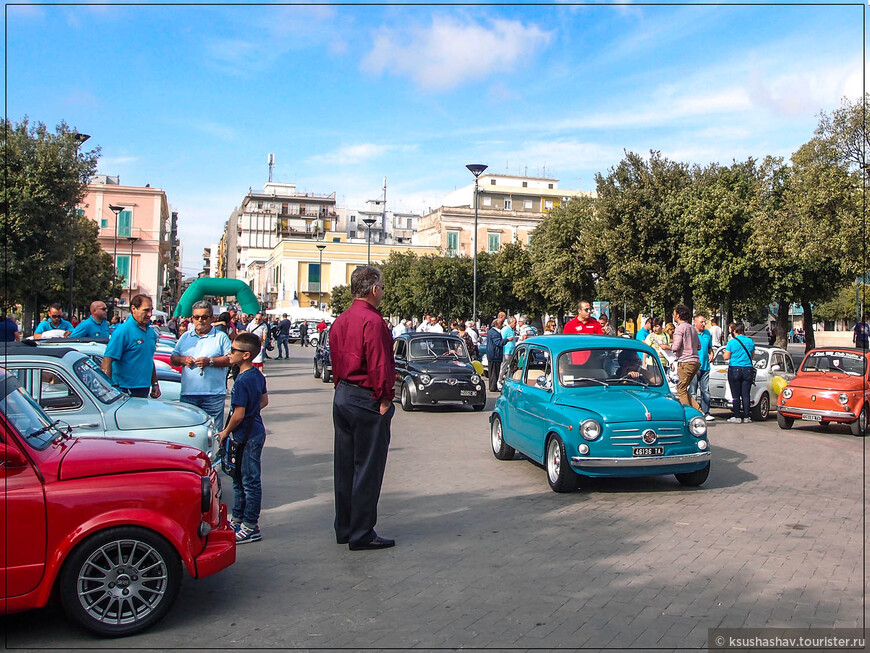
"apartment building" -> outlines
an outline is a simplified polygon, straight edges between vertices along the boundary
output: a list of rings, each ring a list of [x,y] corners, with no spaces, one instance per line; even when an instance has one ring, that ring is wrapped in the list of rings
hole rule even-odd
[[[113,256],[118,276],[116,296],[118,306],[129,306],[130,299],[137,294],[148,295],[157,309],[175,301],[180,292],[180,270],[181,260],[180,243],[177,237],[177,212],[170,212],[167,195],[161,188],[122,185],[118,176],[96,175],[78,209],[81,214],[96,222],[99,228],[98,238],[102,249]]]
[[[576,197],[593,195],[585,191],[560,189],[558,178],[482,174],[478,180],[478,190],[477,252],[498,252],[504,244],[515,241],[527,245],[535,228],[549,212]],[[413,240],[415,244],[438,247],[449,256],[472,256],[474,248],[474,183],[447,194],[440,207],[421,217]]]

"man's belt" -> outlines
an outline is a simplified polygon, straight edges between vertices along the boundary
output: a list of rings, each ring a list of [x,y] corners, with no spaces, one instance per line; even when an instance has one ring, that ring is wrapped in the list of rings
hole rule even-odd
[[[370,392],[374,392],[374,389],[369,387],[364,386],[357,383],[352,382],[345,379],[341,379],[338,384],[343,384],[359,388],[370,391]]]

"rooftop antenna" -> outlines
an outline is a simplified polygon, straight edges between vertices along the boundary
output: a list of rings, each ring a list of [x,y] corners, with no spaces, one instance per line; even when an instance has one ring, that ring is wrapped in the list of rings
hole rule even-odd
[[[268,167],[269,169],[268,180],[270,183],[273,181],[273,169],[275,165],[275,157],[274,153],[268,153]]]

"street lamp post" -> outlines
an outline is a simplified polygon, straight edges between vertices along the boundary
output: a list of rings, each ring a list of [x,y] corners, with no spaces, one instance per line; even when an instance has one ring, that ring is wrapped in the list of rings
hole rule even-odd
[[[473,306],[472,319],[477,325],[476,297],[477,299],[477,265],[478,243],[478,184],[479,176],[486,170],[488,166],[483,164],[469,164],[465,167],[473,174],[475,180],[474,197],[474,223],[473,246]]]
[[[109,204],[109,208],[115,215],[115,224],[113,238],[113,271],[112,286],[111,290],[112,294],[111,301],[111,310],[109,313],[109,318],[113,317],[116,306],[115,302],[116,298],[117,272],[117,241],[119,221],[119,213],[125,209],[126,207]]]
[[[128,269],[128,286],[129,302],[131,305],[132,299],[132,282],[133,260],[133,244],[140,239],[137,237],[129,237],[127,238],[130,243],[130,253]]]
[[[322,261],[323,251],[326,247],[325,243],[316,245],[316,246],[319,251],[319,275],[320,279],[318,287],[318,310],[322,310],[322,292],[323,276]]]
[[[364,218],[363,221],[367,227],[367,264],[370,265],[371,263],[370,255],[371,237],[371,226],[377,221],[373,218]]]
[[[73,228],[70,235],[70,252],[69,275],[69,317],[71,320],[74,308],[73,283],[74,285],[74,266],[75,258],[74,254],[75,234],[75,229],[76,209],[73,207],[71,218]],[[90,135],[75,132],[74,137],[76,144],[76,164],[78,160],[79,147],[90,138]]]

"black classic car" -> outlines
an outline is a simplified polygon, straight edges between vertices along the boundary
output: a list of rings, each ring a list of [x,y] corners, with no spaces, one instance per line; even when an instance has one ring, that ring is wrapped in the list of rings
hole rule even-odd
[[[484,382],[473,366],[464,342],[458,337],[446,334],[424,333],[409,333],[398,336],[394,343],[394,354],[396,370],[396,391],[404,411],[412,411],[416,406],[446,403],[468,404],[478,411],[484,408],[486,401],[486,390]]]
[[[328,336],[329,330],[328,328],[323,331],[315,346],[314,361],[314,378],[321,378],[324,383],[329,383],[332,375],[332,369]]]

